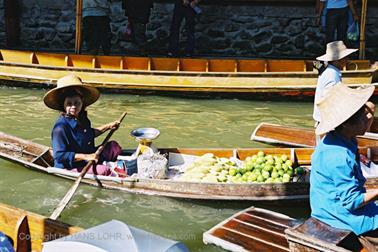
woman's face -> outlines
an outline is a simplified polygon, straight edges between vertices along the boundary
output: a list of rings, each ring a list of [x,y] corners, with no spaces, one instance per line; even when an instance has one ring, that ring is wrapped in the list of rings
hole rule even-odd
[[[64,101],[64,108],[67,115],[72,115],[70,116],[78,117],[79,114],[82,109],[83,105],[83,102],[80,96],[68,96],[70,97],[66,97]]]
[[[355,135],[362,135],[369,129],[371,125],[372,119],[374,116],[374,115],[371,109],[367,103],[366,105],[357,112],[356,119],[354,123],[350,123],[349,126]]]

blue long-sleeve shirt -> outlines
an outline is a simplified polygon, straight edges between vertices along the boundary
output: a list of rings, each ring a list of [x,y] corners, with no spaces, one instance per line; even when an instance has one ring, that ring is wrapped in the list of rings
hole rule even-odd
[[[84,120],[79,124],[77,120],[74,118],[61,115],[57,120],[53,128],[52,133],[52,142],[54,162],[54,166],[58,168],[77,168],[85,166],[86,162],[84,161],[75,162],[74,157],[76,153],[86,153],[84,154],[93,153],[96,151],[94,140],[95,136],[94,131],[89,120],[87,119]]]
[[[349,230],[359,235],[372,230],[378,229],[378,206],[373,202],[361,207],[365,193],[364,184],[366,180],[362,175],[356,141],[348,141],[335,132],[329,132],[323,139],[316,149],[312,157],[312,166],[310,178],[310,203],[312,212],[312,216],[334,227]]]

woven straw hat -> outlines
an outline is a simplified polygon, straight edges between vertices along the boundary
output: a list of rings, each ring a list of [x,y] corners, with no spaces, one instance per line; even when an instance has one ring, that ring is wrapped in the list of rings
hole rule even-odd
[[[316,58],[317,60],[324,61],[328,61],[326,62],[332,61],[339,60],[357,51],[359,49],[348,49],[343,42],[344,41],[335,41],[327,44],[326,51],[327,52],[323,55]]]
[[[367,102],[372,95],[374,91],[374,85],[365,86],[357,89],[348,88],[345,84],[340,83],[327,89],[325,93],[324,98],[317,103],[321,116],[321,120],[319,124],[316,129],[316,134],[320,135],[331,131],[351,117],[354,114]]]
[[[83,84],[81,79],[75,75],[68,75],[61,78],[57,80],[57,87],[49,91],[45,94],[43,99],[45,104],[50,108],[57,110],[64,111],[63,104],[66,97],[64,93],[69,89],[77,89],[83,98],[83,104],[85,107],[90,105],[94,103],[99,98],[100,94],[96,88],[86,84]]]

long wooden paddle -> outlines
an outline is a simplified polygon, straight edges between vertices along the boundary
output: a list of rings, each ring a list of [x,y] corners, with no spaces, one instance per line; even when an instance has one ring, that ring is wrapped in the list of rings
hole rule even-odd
[[[92,160],[87,163],[87,164],[82,170],[75,182],[66,194],[52,214],[51,213],[50,219],[56,220],[60,215],[66,206],[73,196],[77,189],[82,179],[85,175],[86,173],[93,164],[94,166],[96,161]],[[112,129],[105,138],[100,146],[97,150],[95,154],[98,156],[100,155],[103,149],[103,146],[108,142],[112,135],[116,130],[117,129]],[[126,115],[128,113],[124,112],[118,121],[121,123]]]

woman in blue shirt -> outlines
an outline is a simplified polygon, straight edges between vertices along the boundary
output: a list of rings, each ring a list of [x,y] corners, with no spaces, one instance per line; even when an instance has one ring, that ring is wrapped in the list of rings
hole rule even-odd
[[[313,217],[330,225],[337,228],[349,230],[360,236],[360,239],[364,246],[375,252],[378,247],[378,239],[373,237],[378,237],[378,206],[375,202],[378,198],[378,189],[366,191],[364,186],[365,180],[361,172],[356,135],[363,135],[370,126],[374,115],[367,103],[374,91],[374,86],[358,89],[352,89],[343,84],[333,86],[326,90],[324,97],[318,104],[321,119],[316,131],[316,135],[326,134],[317,147],[312,157],[312,168],[310,178],[310,203]],[[372,245],[369,240],[377,243]]]
[[[88,161],[95,160],[98,164],[96,167],[96,174],[101,175],[112,175],[112,170],[105,165],[101,165],[103,161],[115,161],[117,157],[122,151],[121,147],[114,141],[108,142],[99,156],[96,156],[95,138],[107,131],[111,129],[119,127],[119,122],[115,121],[93,129],[87,115],[85,108],[93,103],[99,98],[100,94],[98,90],[92,86],[83,84],[79,77],[72,75],[68,75],[58,80],[57,87],[46,93],[44,97],[44,102],[48,107],[61,112],[52,130],[52,142],[54,162],[54,166],[58,168],[65,168],[74,171],[80,172]],[[94,173],[93,167],[89,169],[88,173]]]

